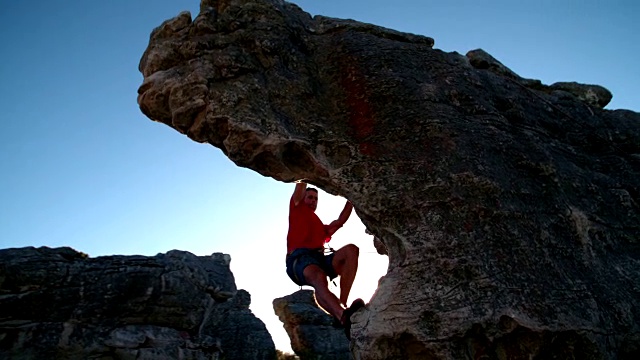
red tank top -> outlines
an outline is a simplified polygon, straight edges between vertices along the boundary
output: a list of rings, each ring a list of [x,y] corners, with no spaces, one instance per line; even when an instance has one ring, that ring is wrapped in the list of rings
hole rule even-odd
[[[296,207],[292,197],[290,201],[289,222],[289,228],[287,238],[287,253],[290,253],[296,249],[301,248],[322,248],[325,243],[329,241],[331,237],[327,235],[324,225],[312,209],[305,205],[302,199]]]

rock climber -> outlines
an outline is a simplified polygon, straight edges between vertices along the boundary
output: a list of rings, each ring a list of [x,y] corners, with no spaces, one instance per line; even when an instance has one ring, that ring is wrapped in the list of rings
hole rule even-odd
[[[353,208],[351,202],[347,201],[337,220],[325,226],[315,213],[318,201],[318,191],[314,188],[307,188],[307,183],[298,180],[289,205],[289,226],[287,238],[287,245],[286,268],[288,276],[299,286],[308,285],[314,287],[317,304],[334,317],[345,330],[346,336],[350,338],[351,315],[365,305],[363,299],[357,299],[347,308],[347,300],[356,275],[358,265],[359,249],[356,245],[350,244],[345,246],[334,252],[330,249],[330,254],[325,254],[324,244],[330,241],[332,235],[348,220]],[[340,296],[339,300],[329,289],[327,277],[331,280],[340,275]]]

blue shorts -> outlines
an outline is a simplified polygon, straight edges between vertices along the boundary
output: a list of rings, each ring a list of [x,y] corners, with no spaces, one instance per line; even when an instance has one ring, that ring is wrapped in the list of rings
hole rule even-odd
[[[322,248],[316,249],[301,248],[295,250],[289,255],[286,258],[286,270],[289,277],[299,286],[309,285],[304,278],[303,272],[306,267],[313,264],[319,266],[331,280],[338,276],[333,267],[332,263],[335,253],[330,254],[325,256]]]

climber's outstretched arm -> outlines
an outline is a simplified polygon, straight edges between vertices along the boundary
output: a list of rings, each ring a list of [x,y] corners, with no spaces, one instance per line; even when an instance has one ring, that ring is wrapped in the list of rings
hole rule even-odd
[[[304,181],[298,181],[297,180],[296,185],[292,198],[293,202],[296,207],[304,198],[307,185]]]
[[[344,225],[350,216],[351,212],[352,212],[353,206],[351,202],[347,200],[345,205],[337,220],[335,220],[325,227],[328,236],[332,236],[336,231]]]

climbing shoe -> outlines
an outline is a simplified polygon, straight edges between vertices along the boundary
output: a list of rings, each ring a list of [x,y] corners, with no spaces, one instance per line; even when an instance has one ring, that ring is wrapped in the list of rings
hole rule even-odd
[[[351,320],[350,318],[356,311],[365,306],[364,300],[360,299],[356,299],[351,305],[350,307],[344,310],[341,320],[341,322],[344,327],[346,337],[351,341],[351,335],[350,331],[351,327]]]

